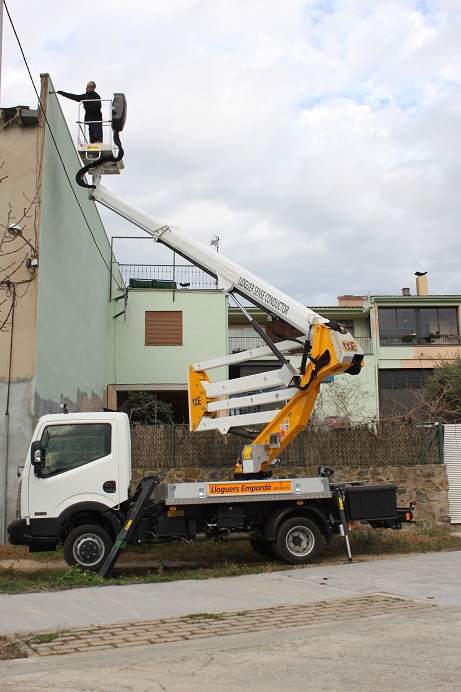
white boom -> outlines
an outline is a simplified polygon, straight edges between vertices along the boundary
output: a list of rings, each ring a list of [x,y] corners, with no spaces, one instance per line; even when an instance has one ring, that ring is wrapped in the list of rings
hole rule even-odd
[[[178,229],[162,223],[150,215],[125,202],[98,184],[90,193],[91,197],[150,234],[155,240],[167,246],[216,278],[218,282],[218,287],[227,292],[237,292],[264,310],[277,316],[290,325],[304,334],[307,334],[311,325],[317,323],[325,323],[329,321],[241,267],[237,264],[202,245],[198,242],[181,233]]]

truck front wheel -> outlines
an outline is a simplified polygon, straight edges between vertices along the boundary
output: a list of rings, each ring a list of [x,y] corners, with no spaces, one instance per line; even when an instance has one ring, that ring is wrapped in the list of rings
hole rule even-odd
[[[322,539],[320,530],[314,522],[304,517],[295,517],[286,520],[279,527],[275,543],[275,552],[280,559],[291,564],[306,564],[314,560],[320,551]]]
[[[68,535],[64,543],[64,558],[69,566],[75,565],[79,565],[82,569],[95,572],[99,570],[112,546],[113,541],[106,530],[96,525],[84,525],[76,528]]]

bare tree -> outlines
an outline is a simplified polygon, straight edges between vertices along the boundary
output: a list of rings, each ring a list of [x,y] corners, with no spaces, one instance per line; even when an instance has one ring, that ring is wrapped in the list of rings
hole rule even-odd
[[[368,405],[373,398],[372,394],[366,389],[361,381],[355,378],[346,381],[342,378],[338,378],[332,383],[323,385],[317,398],[312,419],[312,425],[320,426],[348,427],[352,423],[369,423],[376,420],[376,415],[371,413]]]

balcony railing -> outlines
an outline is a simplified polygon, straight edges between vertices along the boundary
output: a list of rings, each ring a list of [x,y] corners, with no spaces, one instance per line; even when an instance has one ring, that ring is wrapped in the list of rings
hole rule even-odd
[[[422,336],[410,334],[402,336],[380,337],[380,345],[383,346],[459,346],[461,343],[461,336],[434,335]]]
[[[258,348],[266,345],[263,339],[260,337],[254,336],[256,337],[229,337],[228,342],[228,349],[230,354]]]
[[[373,353],[373,341],[371,337],[354,337],[357,342],[361,347],[363,349],[364,355],[372,355]]]
[[[217,288],[217,284],[216,279],[197,267],[190,265],[150,265],[128,264],[120,264],[119,268],[125,284],[134,288],[153,288],[190,289],[211,290]]]
[[[266,345],[263,339],[259,337],[244,337],[229,337],[228,344],[229,353],[235,353],[260,347]],[[371,355],[373,352],[373,343],[371,337],[356,337],[355,339],[363,350],[365,355]],[[298,353],[293,351],[292,355],[296,355]],[[301,354],[301,346],[299,352]]]

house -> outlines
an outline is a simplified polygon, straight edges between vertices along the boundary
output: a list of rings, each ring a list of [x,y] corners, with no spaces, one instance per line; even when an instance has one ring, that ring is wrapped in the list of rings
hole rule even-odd
[[[437,364],[461,354],[460,319],[461,295],[429,295],[427,276],[416,276],[416,293],[412,295],[409,288],[402,289],[401,295],[338,296],[338,306],[309,306],[325,318],[337,320],[352,333],[364,351],[364,369],[358,378],[340,377],[329,385],[320,403],[322,408],[321,418],[335,422],[344,418],[354,422],[403,416],[418,407],[424,382]],[[244,350],[258,345],[261,341],[249,327],[237,309],[229,309],[229,350]],[[275,359],[271,358],[265,362],[242,364],[234,376],[251,373],[248,368],[274,368]],[[249,312],[271,334],[272,324],[263,312],[255,308]],[[419,407],[419,415],[424,417],[424,408]]]
[[[363,305],[364,312],[369,312],[375,359],[376,376],[379,401],[378,411],[381,418],[404,415],[418,403],[420,394],[426,378],[437,364],[461,355],[460,319],[461,295],[429,295],[427,276],[416,276],[416,293],[412,296],[408,288],[403,288],[400,296],[372,296],[364,298]]]
[[[180,286],[180,276],[181,268],[171,264],[168,268],[172,278],[167,280],[153,279],[128,279],[129,291],[128,305],[125,319],[117,320],[114,341],[114,364],[113,377],[108,383],[108,408],[117,410],[123,405],[128,391],[149,391],[162,401],[171,404],[175,422],[188,423],[187,373],[189,365],[206,359],[227,355],[227,295],[216,288],[215,283],[200,270],[193,267],[187,267],[188,286]],[[217,379],[225,379],[228,373],[224,367],[215,370]],[[167,268],[162,266],[163,275]],[[161,269],[152,266],[152,270]]]

